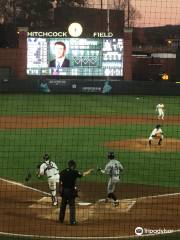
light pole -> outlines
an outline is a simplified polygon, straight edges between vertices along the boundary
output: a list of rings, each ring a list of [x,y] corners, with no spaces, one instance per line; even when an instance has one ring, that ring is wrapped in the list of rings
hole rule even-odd
[[[130,25],[130,0],[126,0],[128,1],[127,4],[127,26],[129,29]]]
[[[108,0],[107,1],[106,5],[107,3],[107,32],[109,32],[109,27],[110,21],[109,23],[110,18],[109,14],[110,14],[108,2]]]
[[[13,0],[12,4],[13,14],[13,23],[15,27],[16,25],[16,0]]]

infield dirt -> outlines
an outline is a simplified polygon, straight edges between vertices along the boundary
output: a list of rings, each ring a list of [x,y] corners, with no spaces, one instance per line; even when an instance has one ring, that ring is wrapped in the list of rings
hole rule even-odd
[[[112,204],[108,203],[99,202],[99,199],[105,198],[106,185],[104,184],[90,183],[92,184],[84,183],[80,185],[80,198],[77,198],[77,202],[88,202],[92,204],[85,206],[77,205],[77,219],[79,223],[75,228],[69,225],[69,217],[67,211],[66,219],[64,224],[58,223],[58,208],[51,206],[50,198],[48,196],[29,189],[23,186],[0,180],[0,208],[1,212],[0,223],[0,232],[12,233],[21,235],[24,234],[38,236],[75,237],[100,237],[109,236],[113,237],[134,235],[134,231],[137,226],[149,229],[156,229],[163,228],[176,230],[180,228],[180,204],[179,206],[180,195],[168,195],[152,197],[147,197],[151,195],[173,193],[178,189],[163,188],[152,186],[152,187],[143,185],[121,184],[117,187],[117,194],[120,200],[120,205],[117,207],[113,207]],[[32,186],[37,187],[47,191],[47,186],[45,185]]]

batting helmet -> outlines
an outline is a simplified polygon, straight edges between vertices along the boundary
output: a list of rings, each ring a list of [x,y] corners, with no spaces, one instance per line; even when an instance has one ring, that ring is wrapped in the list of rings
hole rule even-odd
[[[115,157],[114,152],[109,152],[108,155],[108,159],[114,159]]]
[[[68,163],[68,167],[73,169],[76,168],[76,162],[73,160],[69,160]]]
[[[43,161],[48,161],[50,158],[48,154],[44,154],[43,158],[45,160]]]

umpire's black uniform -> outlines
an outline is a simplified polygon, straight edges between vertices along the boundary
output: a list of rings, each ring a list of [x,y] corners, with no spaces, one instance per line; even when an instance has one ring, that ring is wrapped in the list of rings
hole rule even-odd
[[[66,209],[67,204],[69,204],[70,212],[70,224],[72,225],[76,224],[75,211],[75,199],[77,196],[77,192],[75,187],[76,181],[77,178],[81,178],[83,175],[83,173],[81,173],[77,170],[74,168],[76,168],[76,164],[74,160],[70,160],[68,163],[68,168],[64,169],[60,174],[60,194],[62,198],[60,209],[59,217],[59,221],[62,222],[64,221]]]

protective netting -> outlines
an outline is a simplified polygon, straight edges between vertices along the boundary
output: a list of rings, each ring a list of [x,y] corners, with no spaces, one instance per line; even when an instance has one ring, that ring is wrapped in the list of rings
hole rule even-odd
[[[180,193],[179,189],[180,179],[179,175],[180,167],[180,100],[179,93],[178,64],[176,52],[179,46],[178,35],[171,30],[171,34],[164,37],[161,33],[162,28],[156,28],[154,33],[153,27],[172,25],[180,24],[180,0],[118,0],[92,1],[88,2],[91,8],[107,9],[107,17],[104,24],[108,24],[111,20],[109,9],[118,9],[126,11],[124,24],[128,32],[131,27],[134,33],[138,28],[151,27],[151,33],[139,30],[139,34],[132,49],[133,57],[128,59],[132,64],[132,79],[137,81],[127,81],[123,79],[127,61],[124,57],[124,48],[123,34],[120,39],[107,37],[81,38],[69,38],[56,36],[57,39],[29,37],[29,69],[24,70],[28,75],[27,79],[14,81],[3,76],[0,83],[0,209],[0,239],[126,239],[131,239],[139,236],[143,239],[179,239],[180,223]],[[67,56],[72,63],[76,57],[75,65],[69,65],[67,71],[61,68],[57,74],[47,75],[47,67],[37,68],[43,56],[46,62],[53,59],[53,49],[48,56],[43,49],[60,39],[67,44],[68,51]],[[100,61],[105,58],[105,71],[111,61],[117,69],[110,70],[103,72]],[[153,52],[142,51],[146,46],[159,46],[158,52]],[[0,67],[6,67],[9,63],[3,54],[4,64],[0,63]],[[177,44],[165,49],[165,43],[173,44],[176,37]],[[157,43],[156,38],[158,33],[162,36]],[[77,177],[76,188],[74,188],[74,181]],[[31,59],[32,55],[37,57],[35,61]],[[16,57],[20,53],[13,50]],[[66,203],[68,206],[64,214]],[[21,72],[20,65],[17,70]]]
[[[157,1],[151,0],[100,0],[96,1],[90,0],[92,1],[88,1],[90,7],[105,9],[125,9],[126,15],[126,17],[129,13],[130,22],[132,18],[133,20],[133,26],[142,27],[158,26],[163,25],[176,25],[180,24],[180,20],[179,16],[180,8],[179,1],[177,0],[155,0]]]
[[[179,97],[167,96],[147,96],[63,95],[46,95],[2,94],[1,99],[0,135],[1,141],[1,177],[0,181],[1,185],[0,191],[1,199],[1,216],[0,220],[1,232],[22,235],[34,235],[34,238],[45,236],[61,238],[68,237],[87,237],[94,239],[107,236],[113,238],[129,236],[136,234],[141,234],[143,227],[144,234],[163,233],[179,230],[179,148],[180,144],[179,113],[179,107],[180,101]],[[76,219],[78,223],[76,227],[72,229],[69,225],[69,214],[67,210],[63,225],[58,221],[61,199],[57,190],[58,205],[52,206],[51,190],[56,190],[48,187],[48,178],[44,177],[37,178],[36,174],[39,170],[38,164],[43,162],[49,158],[55,162],[60,171],[67,167],[68,161],[73,159],[76,163],[78,171],[85,172],[91,168],[95,169],[92,173],[78,181],[79,196],[76,200]],[[117,164],[107,167],[104,175],[104,169],[108,162],[112,163],[114,158],[121,162],[120,171]],[[161,125],[160,136],[154,132],[150,134],[154,128],[159,129],[156,125]],[[120,181],[111,185],[107,182],[112,178],[116,182],[120,175]],[[46,169],[47,176],[54,174]],[[117,200],[110,199],[114,193]]]

